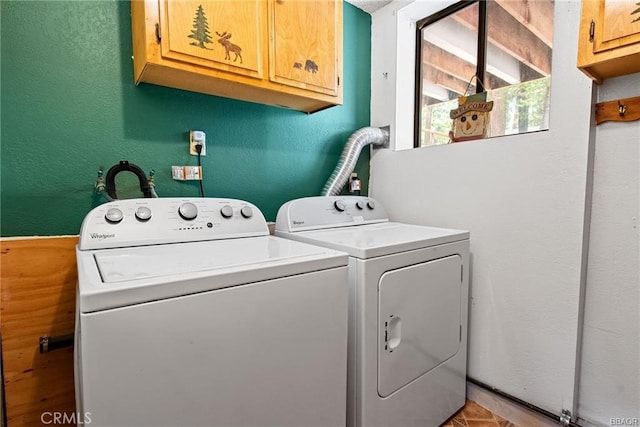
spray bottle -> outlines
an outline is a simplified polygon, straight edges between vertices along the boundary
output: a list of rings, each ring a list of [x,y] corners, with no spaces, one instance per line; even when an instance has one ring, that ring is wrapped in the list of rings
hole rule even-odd
[[[349,183],[349,192],[352,196],[353,195],[359,196],[361,192],[361,182],[357,175],[357,173],[353,172],[355,173],[351,173],[351,175]]]

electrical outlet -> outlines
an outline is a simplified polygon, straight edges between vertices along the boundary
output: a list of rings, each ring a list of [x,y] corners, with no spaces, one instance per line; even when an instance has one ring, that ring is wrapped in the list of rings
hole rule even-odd
[[[202,180],[202,168],[199,166],[172,166],[172,178],[175,180]]]
[[[190,131],[190,155],[198,155],[198,152],[196,150],[196,145],[202,145],[202,147],[200,155],[205,157],[206,153],[206,134],[202,131]]]

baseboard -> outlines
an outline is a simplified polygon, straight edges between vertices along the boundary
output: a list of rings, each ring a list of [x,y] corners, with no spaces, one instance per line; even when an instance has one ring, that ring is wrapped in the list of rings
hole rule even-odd
[[[471,383],[467,382],[467,399],[475,402],[481,406],[506,419],[517,426],[528,427],[557,427],[561,425],[524,407]]]

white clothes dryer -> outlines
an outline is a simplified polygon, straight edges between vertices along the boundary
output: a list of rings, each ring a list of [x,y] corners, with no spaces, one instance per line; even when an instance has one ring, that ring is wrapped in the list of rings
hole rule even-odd
[[[346,406],[347,314],[347,253],[270,236],[264,216],[253,204],[233,199],[212,199],[146,198],[110,202],[93,209],[84,219],[77,248],[78,282],[75,354],[77,412],[94,427],[169,426],[345,426]]]
[[[275,235],[349,253],[349,281],[350,285],[347,425],[362,427],[389,426],[438,427],[465,404],[466,384],[469,253],[469,232],[390,222],[383,207],[372,198],[352,196],[298,198],[283,205],[277,215]]]

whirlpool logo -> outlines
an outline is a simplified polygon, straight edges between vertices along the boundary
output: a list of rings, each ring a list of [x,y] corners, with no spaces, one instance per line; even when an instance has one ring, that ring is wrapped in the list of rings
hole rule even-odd
[[[294,220],[292,221],[294,225],[302,225],[306,222],[304,221],[298,221]]]
[[[92,239],[103,240],[116,237],[115,236],[115,233],[108,234],[104,233],[90,233],[90,236]]]

